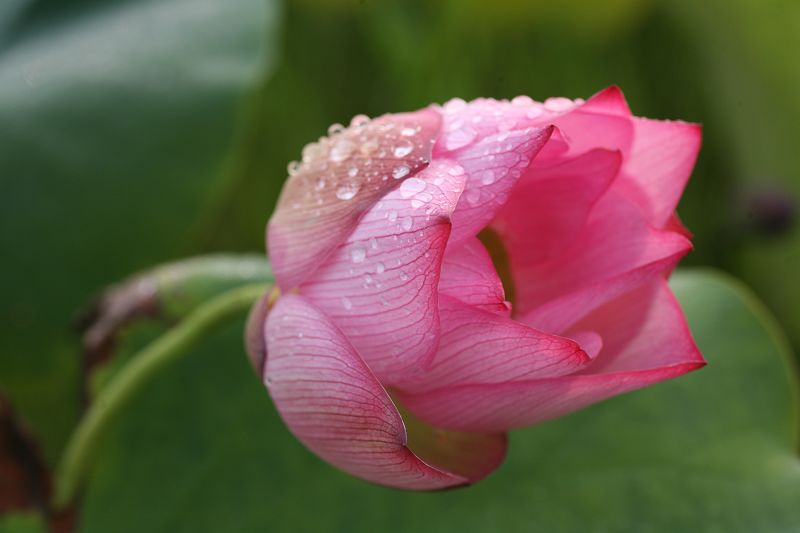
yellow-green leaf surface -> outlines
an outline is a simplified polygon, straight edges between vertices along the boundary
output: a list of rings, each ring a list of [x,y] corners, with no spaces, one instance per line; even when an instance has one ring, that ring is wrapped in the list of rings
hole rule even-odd
[[[796,378],[784,340],[768,314],[745,288],[721,275],[698,270],[676,274],[673,283],[709,365],[696,373],[606,402],[567,417],[513,433],[508,460],[493,476],[470,488],[434,493],[408,493],[377,487],[344,475],[311,455],[285,430],[258,378],[254,376],[241,349],[241,323],[234,324],[143,390],[108,436],[97,459],[84,501],[80,523],[83,532],[325,531],[548,532],[755,532],[793,531],[800,527],[800,463],[797,456],[797,412]]]

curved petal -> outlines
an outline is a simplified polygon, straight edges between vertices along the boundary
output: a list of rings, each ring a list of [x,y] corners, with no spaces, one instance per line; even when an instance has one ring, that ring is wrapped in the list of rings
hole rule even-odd
[[[268,226],[268,250],[275,277],[282,290],[287,291],[304,281],[335,247],[340,244],[355,227],[362,215],[389,191],[427,166],[431,158],[431,149],[440,129],[441,117],[434,109],[424,109],[416,112],[386,115],[365,124],[354,124],[349,128],[303,148],[303,161],[287,181]]]
[[[588,329],[599,332],[603,340],[603,347],[600,355],[584,372],[593,374],[640,370],[665,366],[679,362],[689,362],[704,363],[703,359],[692,337],[681,308],[664,278],[658,277],[648,283],[602,306],[576,324],[573,329],[577,331]]]
[[[405,489],[429,490],[465,484],[467,479],[435,468],[420,460],[407,446],[407,437],[403,420],[386,392],[343,334],[331,323],[323,313],[300,296],[288,295],[280,298],[267,321],[267,340],[269,355],[265,369],[265,381],[276,407],[284,421],[297,438],[320,457],[344,471],[374,483]]]
[[[506,300],[502,282],[496,271],[491,258],[483,244],[475,237],[471,237],[455,249],[447,248],[442,266],[439,287],[440,294],[450,296],[470,305],[507,316],[510,310],[510,305]]]
[[[704,363],[686,362],[646,370],[570,376],[546,379],[490,384],[474,384],[451,387],[418,394],[401,394],[400,397],[409,410],[432,424],[457,431],[496,431],[524,427],[562,416],[603,400],[659,382],[679,376],[702,367]]]
[[[653,276],[670,269],[691,249],[691,244],[686,237],[676,232],[659,230],[648,225],[638,208],[611,189],[594,207],[587,223],[572,244],[559,255],[544,263],[523,266],[515,271],[516,307],[525,323],[543,330],[560,332],[601,304],[633,288]]]
[[[493,384],[474,384],[457,387],[446,387],[427,393],[401,396],[404,404],[419,416],[436,425],[464,431],[491,431],[495,428],[521,427],[558,417],[604,399],[686,373],[704,366],[705,362],[692,339],[680,308],[662,277],[601,307],[578,324],[575,329],[590,328],[602,338],[602,348],[594,360],[575,375]]]
[[[498,212],[490,226],[500,235],[511,264],[512,275],[523,266],[541,263],[557,255],[572,243],[583,228],[594,205],[608,189],[616,177],[621,164],[621,156],[619,152],[598,149],[592,150],[574,158],[545,163],[535,162],[523,176],[509,200]]]
[[[441,337],[439,349],[431,365],[415,375],[410,375],[399,387],[404,393],[435,389],[470,383],[495,383],[566,375],[576,372],[592,360],[575,341],[535,330],[511,319],[467,305],[453,298],[441,295],[439,305],[441,328]]]
[[[494,217],[496,212],[505,204],[518,181],[533,159],[547,142],[553,131],[552,127],[544,128],[529,128],[496,134],[485,138],[474,144],[450,155],[465,169],[467,177],[464,191],[453,214],[453,229],[450,241],[454,247],[479,233]]]
[[[425,170],[389,193],[366,213],[355,230],[306,283],[301,286],[301,292],[323,310],[345,334],[382,382],[392,384],[409,368],[427,363],[435,352],[439,339],[438,332],[437,291],[442,260],[450,231],[450,217],[464,185],[464,175],[460,166],[448,160],[438,160]]]
[[[612,85],[598,92],[588,99],[582,107],[584,111],[619,115],[624,116],[631,116],[631,112],[627,102],[620,88],[616,85]]]
[[[616,186],[624,194],[642,206],[650,221],[659,228],[667,224],[674,212],[695,164],[701,143],[702,131],[700,125],[676,121],[664,121],[639,118],[634,118],[634,140],[630,152],[626,156],[622,171],[623,177]]]

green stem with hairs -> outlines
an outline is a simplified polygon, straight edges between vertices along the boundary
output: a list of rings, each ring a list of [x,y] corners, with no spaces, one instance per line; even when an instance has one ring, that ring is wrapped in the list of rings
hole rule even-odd
[[[57,509],[62,509],[74,500],[90,459],[106,429],[127,403],[141,388],[164,368],[184,355],[199,341],[225,322],[244,313],[269,290],[270,284],[259,283],[245,285],[220,294],[197,308],[177,325],[136,354],[101,391],[81,420],[71,436],[56,472],[53,505]]]

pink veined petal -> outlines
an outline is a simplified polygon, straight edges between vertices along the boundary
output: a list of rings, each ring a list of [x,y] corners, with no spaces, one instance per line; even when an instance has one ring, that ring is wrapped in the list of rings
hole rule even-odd
[[[619,148],[624,152],[622,178],[615,183],[616,188],[641,207],[650,223],[662,228],[672,216],[694,166],[701,144],[701,129],[700,125],[678,121],[664,121],[633,117],[622,93],[618,87],[612,86],[596,94],[574,111],[553,123],[566,130],[568,134],[578,128],[569,127],[570,116],[583,114],[590,117],[599,127],[604,121],[615,120],[622,125],[628,119],[629,141],[623,136],[596,135],[590,130],[580,128],[590,142],[594,142],[598,146]],[[621,133],[623,129],[615,128]]]
[[[268,226],[268,250],[275,277],[281,289],[286,291],[306,280],[331,252],[354,229],[363,213],[389,191],[427,166],[431,158],[431,149],[440,129],[441,117],[437,111],[429,108],[415,112],[386,115],[363,125],[356,125],[304,148],[302,162],[294,175],[288,178]]]
[[[510,304],[505,299],[505,295],[502,283],[496,271],[491,258],[483,244],[475,237],[471,237],[455,249],[447,248],[442,266],[439,287],[440,294],[454,297],[465,303],[487,311],[498,313],[507,317],[510,310]]]
[[[569,376],[492,384],[475,384],[443,388],[426,393],[402,395],[403,403],[419,416],[438,426],[465,431],[490,431],[494,428],[522,427],[560,416],[613,396],[681,375],[704,366],[705,362],[692,339],[681,310],[664,279],[658,278],[598,309],[578,324],[575,329],[590,328],[602,337],[603,346],[593,362],[577,373]]]
[[[577,331],[588,329],[600,332],[603,340],[602,355],[582,372],[594,374],[630,371],[667,366],[676,362],[691,362],[702,364],[704,360],[694,342],[680,306],[663,277],[658,277],[644,285],[607,303],[580,321],[573,329]]]
[[[442,260],[450,232],[450,217],[464,185],[465,178],[462,168],[452,161],[437,160],[428,168],[389,193],[366,213],[357,227],[308,281],[301,286],[301,292],[323,310],[345,334],[382,382],[392,384],[410,367],[426,364],[434,354],[439,341],[438,296],[438,286]]]
[[[652,224],[658,227],[666,225],[672,216],[694,167],[701,143],[702,131],[700,125],[676,121],[663,121],[640,118],[633,118],[634,130],[633,144],[624,161],[621,179],[614,185],[617,189],[642,207]]]
[[[559,255],[544,263],[521,267],[514,272],[516,292],[515,306],[523,323],[548,331],[560,332],[603,303],[672,268],[691,248],[691,244],[685,236],[675,232],[659,230],[648,225],[637,207],[611,189],[595,206],[586,225],[572,244]]]
[[[439,304],[441,333],[439,349],[431,365],[408,377],[398,387],[403,393],[416,392],[471,383],[495,383],[566,375],[578,371],[592,360],[575,341],[536,330],[506,317],[471,306],[442,294]]]
[[[496,212],[506,203],[512,190],[533,159],[549,139],[553,131],[552,127],[545,128],[530,128],[501,133],[487,137],[468,147],[453,153],[452,157],[464,168],[467,176],[464,192],[460,198],[456,210],[453,214],[453,228],[450,240],[454,247],[479,233],[494,217]]]
[[[280,298],[268,318],[266,330],[269,355],[265,369],[265,381],[277,409],[293,434],[316,454],[345,472],[375,483],[405,489],[429,490],[465,484],[466,478],[442,471],[423,462],[407,446],[407,437],[403,420],[384,389],[342,333],[316,308],[301,296],[287,295]]]
[[[704,363],[691,361],[677,363],[652,369],[585,375],[577,375],[543,379],[490,384],[471,384],[444,388],[417,394],[404,394],[400,396],[404,404],[419,417],[440,427],[461,431],[492,431],[524,427],[562,416],[611,397],[679,376],[702,367]]]
[[[598,113],[602,113],[626,116],[632,116],[631,112],[627,102],[620,88],[616,85],[612,85],[600,91],[588,99],[581,107],[582,110]]]
[[[608,189],[616,177],[621,164],[621,153],[597,149],[572,158],[556,162],[534,163],[524,175],[506,204],[499,210],[491,226],[501,237],[511,264],[512,273],[525,265],[537,264],[556,256],[572,243],[583,228],[595,203]],[[526,280],[517,280],[522,284]]]

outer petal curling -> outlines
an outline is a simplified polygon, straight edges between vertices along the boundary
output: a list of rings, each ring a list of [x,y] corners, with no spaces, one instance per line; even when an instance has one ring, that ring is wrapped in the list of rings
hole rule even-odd
[[[387,115],[362,125],[355,124],[346,130],[307,146],[303,151],[303,162],[286,183],[268,227],[268,250],[275,277],[282,290],[286,291],[306,280],[319,264],[353,231],[362,215],[386,193],[427,166],[431,158],[431,149],[440,129],[441,119],[439,113],[431,109],[424,109],[416,112]]]
[[[691,361],[678,363],[652,369],[601,374],[578,375],[544,379],[491,384],[470,384],[444,388],[418,394],[401,394],[400,397],[408,409],[431,424],[457,431],[490,431],[507,430],[531,425],[562,416],[605,399],[679,376],[702,367],[704,363]]]
[[[294,435],[320,457],[348,473],[375,483],[405,489],[428,490],[460,485],[469,482],[466,478],[442,471],[423,462],[407,446],[407,436],[402,418],[384,389],[345,337],[322,312],[300,296],[288,295],[280,298],[267,321],[267,340],[269,355],[265,369],[265,381],[278,411]]]
[[[681,375],[704,366],[705,362],[692,339],[682,313],[665,280],[659,278],[603,306],[575,326],[574,330],[590,328],[602,336],[603,348],[593,362],[574,375],[545,379],[535,379],[493,384],[477,383],[453,387],[445,387],[426,393],[401,395],[404,404],[417,415],[433,424],[463,431],[491,431],[496,428],[522,427],[558,417],[613,396]]]
[[[575,341],[536,330],[508,318],[467,305],[453,298],[441,295],[439,305],[441,328],[441,340],[439,350],[431,365],[416,375],[411,375],[399,387],[404,393],[451,387],[471,383],[496,383],[567,375],[575,372],[586,366],[592,360]]]
[[[426,364],[435,352],[439,342],[437,302],[439,278],[442,260],[450,233],[450,218],[463,187],[465,177],[460,166],[451,161],[441,160],[389,193],[366,213],[355,230],[308,282],[301,285],[301,291],[327,314],[346,335],[383,383],[395,383],[411,367]]]

